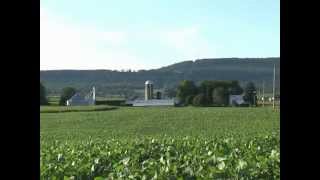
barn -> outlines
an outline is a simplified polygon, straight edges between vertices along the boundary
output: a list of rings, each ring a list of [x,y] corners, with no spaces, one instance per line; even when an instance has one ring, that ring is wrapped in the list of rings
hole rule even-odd
[[[138,107],[149,106],[174,106],[175,104],[175,99],[160,99],[160,96],[157,97],[157,99],[154,99],[153,96],[153,82],[149,80],[148,79],[145,83],[145,95],[144,100],[140,99],[131,101],[126,101],[126,104]]]
[[[66,101],[66,105],[69,106],[76,106],[91,105],[95,105],[95,88],[94,86],[92,90],[88,95],[84,96],[79,93],[74,94],[71,98]]]

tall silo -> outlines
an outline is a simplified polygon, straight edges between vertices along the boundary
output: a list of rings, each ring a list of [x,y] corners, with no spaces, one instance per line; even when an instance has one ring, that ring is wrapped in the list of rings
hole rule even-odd
[[[153,99],[153,82],[148,80],[145,82],[145,100],[148,100]]]

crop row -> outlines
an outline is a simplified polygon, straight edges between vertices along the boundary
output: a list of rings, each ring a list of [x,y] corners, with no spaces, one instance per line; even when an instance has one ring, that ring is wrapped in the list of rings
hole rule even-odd
[[[190,137],[168,137],[156,138],[148,137],[132,139],[114,139],[104,140],[100,139],[86,140],[79,142],[41,141],[41,154],[40,158],[41,174],[41,179],[280,179],[280,141],[279,134],[271,134],[267,136],[252,137],[251,139],[242,140],[233,136],[222,138]]]

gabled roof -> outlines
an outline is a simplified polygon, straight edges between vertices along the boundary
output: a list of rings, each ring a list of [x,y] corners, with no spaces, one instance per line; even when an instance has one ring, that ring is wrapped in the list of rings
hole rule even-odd
[[[86,98],[79,93],[76,93],[76,94],[72,96],[69,100],[83,100]]]

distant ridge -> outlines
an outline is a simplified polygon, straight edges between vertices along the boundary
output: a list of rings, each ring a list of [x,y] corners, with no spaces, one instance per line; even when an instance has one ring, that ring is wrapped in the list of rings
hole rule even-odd
[[[99,93],[104,94],[118,94],[128,90],[142,90],[144,85],[144,81],[148,79],[154,81],[156,88],[173,87],[177,85],[180,80],[187,79],[192,80],[198,83],[203,80],[238,80],[242,84],[252,80],[257,86],[261,86],[263,80],[266,82],[266,92],[271,91],[272,84],[273,64],[276,64],[277,90],[279,90],[280,84],[279,76],[280,68],[280,57],[272,57],[270,58],[212,58],[184,61],[156,69],[146,70],[141,70],[137,72],[124,72],[109,70],[40,70],[40,79],[45,85],[51,93],[58,93],[63,87],[72,86],[78,89],[83,90],[89,89],[91,86],[95,85]]]

